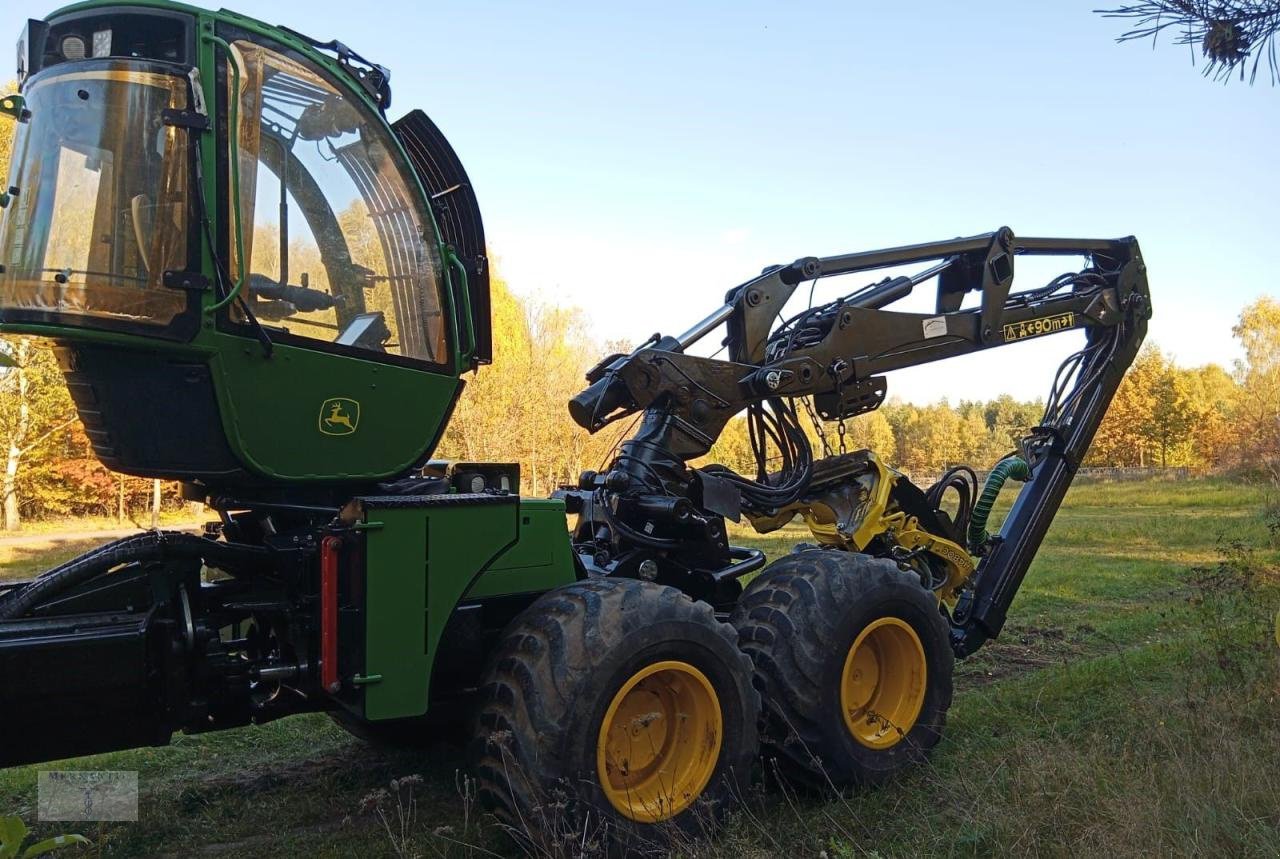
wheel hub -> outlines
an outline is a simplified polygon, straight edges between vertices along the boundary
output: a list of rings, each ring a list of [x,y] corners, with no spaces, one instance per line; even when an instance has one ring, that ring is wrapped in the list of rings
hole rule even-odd
[[[625,682],[613,698],[600,727],[597,758],[598,773],[605,796],[619,813],[638,822],[653,823],[672,818],[690,806],[707,786],[718,762],[724,724],[717,695],[706,676],[694,666],[680,661],[663,661],[644,667]]]
[[[846,726],[857,741],[872,749],[885,749],[897,744],[911,731],[922,709],[926,690],[927,668],[923,646],[916,632],[909,624],[897,617],[882,617],[871,623],[857,637],[846,656],[841,679],[841,706]]]

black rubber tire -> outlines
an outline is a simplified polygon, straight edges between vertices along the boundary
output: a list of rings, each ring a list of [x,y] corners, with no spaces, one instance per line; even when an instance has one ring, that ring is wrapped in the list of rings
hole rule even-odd
[[[814,549],[794,553],[773,563],[747,587],[732,617],[741,649],[750,656],[765,704],[761,736],[767,774],[776,759],[778,774],[795,784],[819,789],[878,784],[925,758],[940,740],[952,695],[953,652],[949,643],[949,629],[934,597],[922,587],[917,576],[902,571],[891,561],[847,552]],[[840,701],[840,682],[846,656],[860,632],[876,619],[893,615],[908,623],[919,637],[926,659],[925,697],[918,719],[901,742],[882,750],[861,744],[846,727]]]
[[[510,624],[491,662],[482,692],[470,758],[480,797],[517,839],[534,842],[538,855],[553,855],[584,838],[630,852],[643,852],[712,831],[748,780],[758,752],[759,695],[752,685],[750,660],[738,649],[734,628],[717,620],[710,605],[694,601],[676,589],[638,580],[593,579],[558,588],[542,596]],[[624,683],[644,667],[667,659],[690,663],[706,676],[718,699],[723,725],[720,754],[709,783],[692,806],[661,823],[641,823],[623,816],[607,801],[596,770],[597,737],[608,707]]]

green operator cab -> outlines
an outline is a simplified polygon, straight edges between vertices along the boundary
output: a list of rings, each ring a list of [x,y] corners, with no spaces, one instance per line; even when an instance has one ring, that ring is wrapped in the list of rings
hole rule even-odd
[[[388,123],[389,73],[335,42],[324,44],[229,13],[163,3],[104,4],[91,1],[28,23],[19,45],[21,95],[4,98],[2,108],[18,123],[0,228],[0,332],[51,337],[97,456],[114,469],[138,475],[181,479],[211,492],[230,488],[313,485],[319,493],[404,475],[429,457],[461,388],[460,373],[490,359],[488,280],[479,210],[468,179],[450,145],[420,110]]]

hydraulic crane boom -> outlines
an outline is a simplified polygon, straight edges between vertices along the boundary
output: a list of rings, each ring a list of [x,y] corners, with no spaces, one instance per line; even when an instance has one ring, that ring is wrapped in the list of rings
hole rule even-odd
[[[1001,630],[1005,614],[1145,332],[1151,308],[1144,264],[1136,240],[1016,238],[1008,227],[980,236],[823,258],[809,257],[775,267],[727,293],[725,305],[679,337],[655,336],[630,354],[610,356],[587,374],[591,385],[569,403],[573,419],[591,431],[643,409],[643,422],[605,474],[586,474],[577,492],[569,493],[591,527],[578,529],[578,556],[601,572],[651,561],[653,575],[693,575],[707,580],[711,598],[730,599],[735,590],[728,584],[763,561],[727,547],[720,518],[745,516],[761,530],[770,530],[819,503],[850,518],[857,499],[835,497],[868,467],[843,456],[816,462],[798,420],[796,401],[809,396],[822,420],[839,421],[879,408],[886,393],[885,373],[1040,336],[1083,329],[1087,343],[1059,369],[1041,423],[1023,440],[1021,454],[1028,466],[1027,483],[998,535],[971,549],[982,557],[975,571],[949,589],[954,648],[965,656]],[[918,274],[888,278],[773,325],[797,286],[805,281],[919,263],[931,264]],[[731,418],[746,409],[760,470],[753,480],[720,467],[688,468],[687,462],[707,453]],[[1087,264],[1036,289],[1013,292],[1015,258],[1030,255],[1084,257]],[[957,537],[951,520],[917,490],[909,503],[916,520],[937,539]],[[937,281],[935,314],[904,313],[886,308],[929,280]],[[685,354],[685,349],[724,322],[728,361]],[[765,450],[776,446],[782,469],[767,474]],[[977,306],[964,308],[964,298],[978,292]],[[947,539],[949,557],[960,548]]]

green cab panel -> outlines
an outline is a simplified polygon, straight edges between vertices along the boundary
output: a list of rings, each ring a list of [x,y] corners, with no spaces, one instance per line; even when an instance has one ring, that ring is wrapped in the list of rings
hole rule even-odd
[[[401,476],[430,456],[464,382],[452,376],[277,343],[269,358],[257,342],[224,334],[209,336],[207,344],[158,343],[151,349],[117,336],[48,326],[32,332],[54,337],[65,381],[100,460],[114,470],[145,477],[201,481],[210,486],[239,485],[365,483]],[[0,332],[12,330],[0,322]]]
[[[428,456],[445,425],[462,382],[453,376],[280,344],[267,359],[256,342],[228,337],[213,362],[213,375],[219,396],[225,434],[235,455],[261,477],[273,480],[316,481],[386,479],[403,473]]]
[[[442,633],[456,605],[465,600],[539,592],[576,580],[562,501],[479,494],[444,494],[423,496],[379,496],[363,498],[366,536],[365,612],[364,718],[374,720],[421,716],[427,709],[433,664]]]

